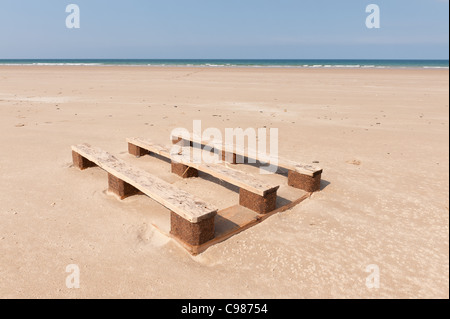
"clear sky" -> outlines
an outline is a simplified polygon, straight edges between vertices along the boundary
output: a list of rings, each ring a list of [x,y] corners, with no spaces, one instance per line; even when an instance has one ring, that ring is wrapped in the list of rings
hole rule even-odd
[[[449,0],[234,0],[120,0],[0,0],[0,58],[196,58],[327,59],[449,59]],[[365,22],[369,14],[365,12],[366,6],[373,3],[379,5],[381,12],[381,29],[367,29]],[[81,29],[66,29],[66,6],[73,3],[80,7]]]

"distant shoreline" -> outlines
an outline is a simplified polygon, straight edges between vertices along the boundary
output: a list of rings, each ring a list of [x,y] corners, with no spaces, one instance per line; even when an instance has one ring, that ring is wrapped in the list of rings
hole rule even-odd
[[[243,59],[241,60],[233,59],[132,59],[0,59],[0,66],[125,66],[170,67],[235,68],[299,68],[312,69],[316,68],[335,69],[438,69],[449,69],[449,60],[343,60],[279,60],[269,59],[265,60],[259,59],[251,60]]]

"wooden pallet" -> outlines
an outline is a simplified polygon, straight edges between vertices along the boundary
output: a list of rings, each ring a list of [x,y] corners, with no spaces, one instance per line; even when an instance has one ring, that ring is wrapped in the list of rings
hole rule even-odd
[[[129,153],[137,157],[154,154],[172,161],[172,172],[184,178],[196,177],[200,171],[239,187],[239,204],[220,210],[187,192],[181,190],[176,187],[141,169],[135,167],[98,148],[83,144],[72,147],[72,153],[74,166],[82,170],[97,166],[105,170],[108,174],[108,191],[122,199],[142,192],[168,209],[170,213],[170,223],[152,223],[160,232],[172,238],[190,253],[194,255],[200,254],[210,247],[260,223],[273,215],[289,210],[311,196],[312,192],[306,190],[302,187],[293,187],[283,186],[285,191],[290,188],[290,201],[277,195],[280,185],[267,182],[251,174],[220,164],[214,164],[194,163],[188,160],[173,160],[175,154],[171,154],[168,147],[155,144],[145,139],[132,138],[127,139]],[[294,164],[289,164],[290,170],[289,179],[292,179],[291,172],[317,180],[318,175],[320,180],[321,170],[314,169],[305,171]]]

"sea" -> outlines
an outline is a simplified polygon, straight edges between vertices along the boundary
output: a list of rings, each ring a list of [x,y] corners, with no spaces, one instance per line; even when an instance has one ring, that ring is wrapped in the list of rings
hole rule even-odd
[[[0,65],[25,65],[48,66],[140,66],[159,67],[163,66],[170,67],[241,67],[268,68],[370,68],[416,68],[445,69],[449,69],[449,60],[367,60],[349,59],[345,60],[341,59],[321,59],[317,60],[307,59],[0,59]]]

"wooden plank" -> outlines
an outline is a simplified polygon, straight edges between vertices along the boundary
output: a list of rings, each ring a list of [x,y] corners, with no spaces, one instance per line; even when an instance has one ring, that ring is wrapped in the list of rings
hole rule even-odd
[[[277,190],[281,186],[277,185],[271,185],[267,184],[247,173],[223,166],[215,164],[207,164],[203,163],[201,164],[195,163],[185,160],[181,160],[180,163],[211,175],[236,186],[247,190],[260,196],[264,196]],[[168,158],[172,158],[168,149],[144,139],[130,138],[129,137],[128,142],[145,149],[149,151]]]
[[[263,162],[278,163],[277,166],[280,167],[313,177],[323,172],[322,168],[309,164],[300,163],[284,159],[278,158],[270,159],[272,158],[259,158],[257,151],[238,148],[234,145],[226,144],[219,140],[205,140],[197,135],[192,134],[189,138],[189,141],[199,144],[203,146],[208,145],[212,147],[214,144],[214,148],[220,151],[224,151],[236,154],[237,155],[249,158],[254,158]],[[175,135],[172,137],[179,138],[184,138],[181,134],[179,136]]]
[[[236,186],[247,190],[260,196],[264,196],[275,191],[279,189],[280,185],[271,185],[264,183],[251,175],[240,171],[222,166],[211,164],[203,164],[187,163],[187,162],[182,164],[188,165],[192,167]]]
[[[196,223],[216,215],[217,209],[188,193],[179,189],[172,185],[154,176],[143,170],[134,167],[106,152],[98,148],[92,147],[86,144],[76,146],[72,146],[72,150],[94,163],[106,171],[136,188],[159,203],[192,223]]]
[[[297,172],[304,175],[308,175],[309,176],[314,177],[323,172],[323,169],[313,165],[309,164],[299,163],[292,161],[284,159],[279,159],[279,161],[278,166],[290,170]]]

